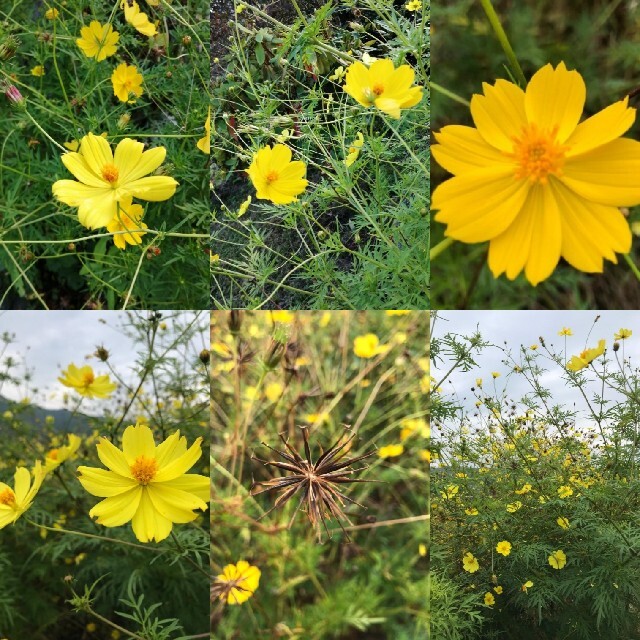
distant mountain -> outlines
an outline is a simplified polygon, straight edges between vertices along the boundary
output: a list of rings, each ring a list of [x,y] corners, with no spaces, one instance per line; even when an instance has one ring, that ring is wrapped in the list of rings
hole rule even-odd
[[[80,415],[74,415],[66,409],[46,409],[33,404],[26,405],[12,401],[0,396],[0,436],[10,433],[12,419],[19,419],[21,423],[32,427],[34,436],[37,438],[44,426],[57,432],[62,433],[72,432],[79,435],[92,433],[93,425],[98,418]],[[47,416],[53,417],[53,424],[46,425]],[[8,411],[12,413],[14,418],[5,418],[4,414]]]

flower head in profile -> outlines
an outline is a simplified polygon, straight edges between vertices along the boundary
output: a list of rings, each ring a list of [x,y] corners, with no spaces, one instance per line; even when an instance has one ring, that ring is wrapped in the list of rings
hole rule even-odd
[[[379,338],[373,332],[355,337],[353,344],[353,352],[358,357],[368,359],[380,354],[388,350],[387,346],[379,344]]]
[[[603,354],[605,349],[606,341],[602,338],[598,343],[597,347],[582,351],[579,356],[572,356],[572,357],[566,367],[569,371],[578,371],[586,367],[595,359]]]
[[[567,327],[563,327],[558,333],[559,336],[572,336],[573,334],[571,329]]]
[[[157,31],[156,26],[152,23],[150,21],[146,13],[140,11],[138,3],[134,0],[122,0],[120,5],[124,10],[125,20],[135,28],[140,33],[149,37],[156,35]]]
[[[208,114],[204,124],[205,134],[202,138],[197,141],[196,145],[199,150],[206,154],[210,154],[210,149],[211,115],[211,109],[209,106]]]
[[[525,90],[505,80],[483,85],[483,95],[474,95],[471,101],[471,114],[476,127],[450,125],[435,134],[437,143],[432,148],[434,159],[454,177],[435,188],[432,201],[436,220],[447,225],[445,235],[465,243],[489,242],[488,265],[495,278],[504,273],[511,280],[523,271],[530,284],[536,285],[550,276],[562,257],[576,269],[586,272],[603,272],[603,259],[617,262],[616,253],[628,253],[631,246],[631,230],[619,207],[640,204],[640,142],[620,137],[633,125],[636,110],[628,106],[628,96],[580,123],[586,96],[586,87],[581,75],[560,63],[557,67],[547,64],[534,74]]]
[[[142,242],[142,236],[145,235],[144,229],[148,228],[146,224],[142,221],[144,211],[142,206],[138,204],[132,204],[132,200],[130,197],[122,200],[118,205],[118,211],[115,217],[106,226],[107,231],[114,234],[113,239],[115,246],[119,249],[124,250],[127,245],[140,245]]]
[[[405,6],[406,9],[413,12],[418,11],[422,8],[422,5],[421,0],[410,0]]]
[[[51,449],[46,455],[45,458],[44,472],[49,473],[58,467],[68,459],[74,457],[82,442],[81,438],[79,436],[70,433],[68,436],[68,445]]]
[[[15,522],[22,514],[28,510],[40,488],[46,474],[39,461],[37,461],[33,471],[33,483],[32,476],[28,469],[24,467],[17,467],[14,477],[14,489],[0,481],[0,529]]]
[[[412,68],[405,64],[395,69],[392,61],[388,59],[376,60],[368,67],[360,61],[356,61],[347,68],[344,90],[360,104],[365,107],[374,106],[383,112],[396,119],[400,118],[401,110],[410,108],[418,104],[422,98],[422,86],[413,86],[415,74]]]
[[[212,599],[218,599],[230,605],[237,605],[245,602],[254,595],[255,591],[258,589],[261,573],[258,567],[250,565],[247,561],[241,560],[236,564],[229,564],[224,567],[222,574],[218,575],[215,580],[211,589],[211,595]]]
[[[58,379],[63,385],[75,389],[81,396],[89,398],[98,398],[105,399],[111,396],[117,385],[110,380],[109,375],[96,376],[91,366],[87,365],[80,367],[70,364]]]
[[[566,556],[562,550],[556,550],[548,557],[548,561],[552,568],[559,570],[563,568],[566,564]]]
[[[99,62],[116,53],[117,49],[117,43],[119,39],[119,33],[113,30],[111,24],[101,25],[100,21],[92,21],[89,26],[82,27],[81,32],[81,37],[76,40],[76,43],[86,56],[90,58],[95,58]]]
[[[127,137],[119,142],[114,153],[107,141],[102,137],[90,133],[81,139],[79,152],[66,153],[62,157],[63,164],[77,178],[78,182],[71,180],[60,180],[54,183],[52,189],[54,195],[59,201],[78,208],[79,223],[88,228],[93,229],[108,225],[117,214],[117,204],[130,197],[136,197],[148,201],[165,201],[174,195],[178,182],[169,176],[148,176],[164,162],[166,154],[165,147],[158,147],[144,151],[144,145]]]
[[[169,536],[174,523],[187,523],[196,519],[195,509],[206,510],[209,497],[210,482],[208,477],[186,473],[201,456],[201,436],[187,449],[187,439],[177,431],[156,447],[152,431],[148,426],[139,423],[124,430],[121,451],[104,436],[97,446],[98,457],[108,470],[82,466],[78,468],[80,482],[90,494],[104,498],[90,510],[89,516],[97,518],[97,523],[107,527],[121,526],[131,520],[134,533],[139,541],[146,542],[153,540],[160,542]]]
[[[477,572],[479,568],[479,564],[477,560],[471,552],[467,552],[463,557],[463,569],[468,572],[471,573]]]
[[[344,160],[345,166],[351,166],[357,159],[359,155],[360,151],[364,144],[364,138],[362,133],[358,132],[356,135],[356,139],[352,142],[350,148],[349,146],[348,154]]]
[[[111,78],[114,94],[121,102],[135,102],[135,98],[140,97],[143,92],[142,84],[143,77],[135,66],[122,63],[115,68],[112,74]]]
[[[614,339],[617,340],[624,340],[632,336],[632,330],[628,329],[621,328],[619,331],[614,334]]]
[[[381,447],[378,451],[378,457],[383,459],[400,456],[404,451],[404,446],[401,444],[392,444]]]
[[[256,198],[269,200],[275,204],[288,204],[295,201],[297,196],[306,189],[308,182],[304,177],[307,168],[303,161],[291,161],[292,153],[290,148],[281,144],[276,144],[272,147],[267,146],[260,149],[255,153],[251,165],[246,171],[257,191]]]
[[[533,587],[533,583],[534,584],[531,580],[527,580],[521,587],[521,590],[526,593],[527,593],[529,588]]]

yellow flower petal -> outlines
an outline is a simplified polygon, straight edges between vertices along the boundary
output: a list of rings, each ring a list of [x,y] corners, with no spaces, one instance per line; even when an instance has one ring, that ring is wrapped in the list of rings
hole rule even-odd
[[[106,498],[97,504],[89,511],[89,516],[97,518],[97,523],[109,527],[120,526],[130,521],[134,516],[140,504],[143,492],[142,488],[137,485],[131,489],[118,495]]]

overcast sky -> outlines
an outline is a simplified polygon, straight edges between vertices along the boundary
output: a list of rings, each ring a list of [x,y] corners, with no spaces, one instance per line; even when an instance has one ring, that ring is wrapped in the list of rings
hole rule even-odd
[[[0,395],[13,400],[21,400],[28,396],[32,402],[48,409],[63,408],[62,395],[73,391],[59,383],[57,379],[70,363],[80,366],[87,364],[91,365],[96,375],[109,373],[107,366],[92,355],[101,344],[110,352],[110,363],[127,381],[131,381],[138,347],[120,329],[126,317],[126,312],[108,311],[2,311],[0,315],[0,334],[7,332],[15,335],[15,340],[7,347],[1,342],[0,370],[4,370],[3,364],[8,356],[21,363],[12,373],[19,374],[27,368],[34,376],[30,384],[17,387],[4,383],[0,390]],[[86,399],[83,403],[83,412],[91,413],[92,403]],[[163,312],[165,319],[176,312]],[[195,347],[200,350],[208,345],[204,343]],[[38,388],[37,394],[33,392],[32,388]]]
[[[623,328],[631,329],[634,333],[624,344],[624,357],[634,365],[640,360],[640,311],[440,311],[434,326],[434,337],[438,338],[449,332],[469,336],[478,328],[484,339],[503,347],[507,344],[516,360],[520,359],[519,351],[520,345],[528,347],[539,342],[539,336],[543,337],[547,345],[553,345],[556,352],[563,352],[565,338],[557,335],[564,326],[570,328],[574,335],[566,338],[567,358],[580,353],[586,347],[596,347],[599,339],[605,338],[610,357],[614,333]],[[495,371],[502,375],[495,381],[499,393],[506,386],[510,398],[517,399],[531,390],[523,376],[512,375],[507,378],[510,368],[503,364],[504,353],[497,348],[487,347],[476,360],[479,366],[465,373],[457,371],[443,387],[443,392],[450,395],[455,394],[464,407],[472,407],[476,399],[470,389],[475,384],[476,378],[483,378],[484,392],[491,392],[493,383],[491,373]],[[549,369],[542,379],[543,386],[552,389],[554,403],[566,405],[576,402],[578,407],[583,406],[579,396],[575,390],[567,386],[562,378],[562,370],[549,360],[539,360],[540,364]],[[438,381],[449,367],[445,362],[431,362],[432,374]],[[601,319],[593,326],[595,318],[599,315]]]

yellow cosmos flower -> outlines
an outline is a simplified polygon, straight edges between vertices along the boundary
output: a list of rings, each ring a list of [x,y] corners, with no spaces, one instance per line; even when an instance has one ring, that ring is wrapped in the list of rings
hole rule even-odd
[[[118,206],[118,211],[116,215],[106,226],[108,232],[116,233],[113,237],[114,244],[119,249],[124,250],[127,244],[132,245],[140,245],[145,232],[139,230],[148,228],[146,224],[142,221],[144,211],[142,206],[138,204],[132,204],[132,200],[130,197],[122,200]],[[128,233],[117,233],[124,231]]]
[[[522,488],[518,490],[515,490],[515,493],[521,495],[525,494],[531,491],[532,489],[532,485],[527,483],[528,484],[524,484]]]
[[[169,199],[175,192],[178,182],[169,176],[147,176],[158,168],[165,159],[166,151],[164,147],[157,147],[143,152],[144,145],[129,138],[121,140],[113,153],[109,144],[104,138],[90,133],[81,140],[79,153],[72,152],[62,155],[62,161],[66,167],[79,181],[61,180],[54,183],[52,190],[55,197],[60,201],[71,206],[78,207],[78,215],[80,223],[87,228],[94,229],[108,225],[117,214],[117,203],[129,197],[135,197],[149,201],[163,201]]]
[[[362,132],[358,132],[355,139],[352,144],[349,148],[349,152],[347,156],[344,161],[347,166],[351,166],[357,159],[359,155],[360,151],[364,144],[364,140]]]
[[[493,606],[495,603],[495,598],[491,592],[486,592],[484,598],[484,604],[488,606]]]
[[[397,457],[401,455],[404,451],[404,446],[401,444],[391,444],[393,445],[382,446],[378,451],[378,456],[382,459],[393,457]]]
[[[288,204],[297,200],[296,196],[300,194],[306,189],[308,182],[304,177],[307,168],[303,161],[291,161],[292,153],[290,148],[281,144],[277,144],[272,147],[267,146],[262,148],[255,153],[251,165],[246,171],[257,191],[256,198],[269,200],[275,204]]]
[[[441,496],[445,499],[453,499],[454,496],[458,494],[459,490],[459,486],[451,484],[447,486],[445,492],[441,492]]]
[[[140,542],[161,541],[168,537],[174,523],[185,523],[193,521],[197,516],[195,509],[206,510],[210,489],[209,477],[186,473],[200,457],[202,437],[197,438],[187,450],[187,439],[177,431],[156,447],[151,429],[147,425],[136,424],[125,429],[122,440],[122,451],[103,436],[97,446],[98,457],[108,470],[82,466],[78,468],[80,474],[79,481],[90,494],[104,499],[90,510],[89,515],[97,518],[98,523],[107,527],[117,527],[131,521],[134,534]]]
[[[478,571],[479,567],[479,563],[472,553],[468,552],[463,556],[463,569],[468,572],[471,573]]]
[[[49,473],[61,465],[65,461],[70,458],[74,457],[82,442],[81,438],[74,434],[68,434],[68,445],[52,449],[46,454],[44,469],[45,474]]]
[[[45,75],[45,71],[44,66],[40,65],[38,65],[31,69],[31,75],[35,76],[36,77],[41,77]]]
[[[492,374],[491,374],[494,379],[499,378],[501,374],[498,372],[492,372]]]
[[[249,195],[241,204],[238,209],[237,216],[238,218],[245,214],[247,211],[252,201],[252,196]]]
[[[571,329],[566,327],[563,327],[561,331],[558,332],[558,335],[561,336],[572,336],[573,334]]]
[[[470,516],[475,516],[479,514],[478,509],[474,507],[470,508],[465,509],[465,513]]]
[[[614,339],[617,340],[624,340],[627,338],[631,337],[632,334],[632,330],[626,329],[620,329],[619,331],[614,334]]]
[[[557,492],[560,498],[563,499],[572,495],[573,491],[571,487],[569,486],[562,486],[558,488]]]
[[[386,351],[387,347],[379,344],[379,339],[374,333],[369,333],[364,335],[358,336],[354,339],[353,346],[354,354],[359,357],[368,359]]]
[[[503,587],[501,586],[496,586],[495,588],[494,586],[494,591],[498,594],[502,594],[503,592]]]
[[[549,564],[555,569],[562,569],[566,564],[566,556],[562,550],[557,550],[552,553],[548,558]]]
[[[295,321],[295,314],[287,310],[278,310],[276,311],[271,311],[270,313],[271,319],[273,323],[278,323],[289,324]]]
[[[496,551],[506,557],[510,554],[512,547],[511,543],[507,541],[502,541],[496,544]]]
[[[114,94],[121,102],[135,102],[135,99],[130,100],[131,95],[139,98],[143,93],[142,83],[143,77],[135,66],[130,66],[125,63],[121,63],[114,70],[111,78]]]
[[[410,0],[405,6],[406,9],[413,12],[418,11],[422,8],[422,4],[420,0]]]
[[[471,112],[476,128],[454,125],[445,127],[435,135],[437,143],[432,149],[435,160],[454,176],[435,189],[432,202],[437,221],[447,224],[446,235],[466,243],[490,242],[488,264],[495,278],[504,273],[512,280],[524,269],[526,278],[534,285],[549,277],[562,257],[577,269],[587,272],[603,272],[603,258],[616,263],[616,253],[628,253],[631,246],[631,229],[618,207],[640,204],[640,142],[620,137],[633,125],[636,109],[628,108],[628,97],[612,105],[579,124],[587,91],[579,73],[561,63],[555,68],[548,64],[534,74],[525,91],[505,80],[483,85],[484,95],[474,95],[471,101]]]
[[[217,576],[216,590],[220,592],[219,599],[224,600],[230,605],[237,605],[246,602],[255,592],[258,589],[261,573],[258,567],[250,565],[247,561],[241,560],[235,565],[229,564],[223,568],[223,573]]]
[[[392,60],[387,59],[373,61],[370,67],[358,61],[349,66],[346,72],[345,92],[352,96],[358,103],[365,107],[375,106],[383,112],[396,119],[400,118],[401,110],[416,106],[422,100],[422,86],[412,86],[415,76],[413,69],[408,65],[402,65],[395,70]]]
[[[89,26],[82,27],[81,32],[81,37],[75,42],[88,58],[95,58],[99,62],[116,53],[117,49],[117,43],[119,39],[119,33],[113,30],[110,24],[101,25],[100,21],[92,21]]]
[[[208,114],[204,124],[205,131],[205,135],[200,139],[196,143],[197,148],[206,154],[210,154],[210,147],[211,115],[211,109],[209,106]]]
[[[17,467],[14,477],[14,489],[0,481],[0,529],[15,522],[21,515],[29,509],[41,485],[46,474],[42,468],[40,461],[37,461],[33,473],[33,484],[31,481],[31,475],[28,469],[24,467]]]
[[[117,385],[110,381],[109,375],[95,376],[93,369],[88,364],[79,368],[71,363],[58,379],[63,385],[75,389],[78,393],[84,397],[105,399],[111,396]]]
[[[122,0],[119,7],[124,8],[125,20],[135,28],[140,33],[149,37],[156,35],[157,30],[154,24],[150,22],[148,17],[145,13],[141,12],[138,3],[134,0]]]
[[[532,581],[528,580],[522,585],[521,590],[526,593],[528,592],[528,589],[532,587],[534,583]]]
[[[560,527],[564,529],[568,529],[570,526],[569,520],[567,518],[563,517],[558,517],[557,519],[557,523]]]
[[[569,362],[566,366],[568,370],[577,371],[586,367],[595,359],[604,353],[606,343],[604,339],[598,341],[598,346],[594,348],[583,350],[579,356],[572,356]]]
[[[45,18],[49,20],[53,20],[55,19],[59,16],[59,12],[56,8],[51,8],[46,10],[45,14]]]
[[[506,506],[506,510],[510,513],[514,513],[519,510],[522,506],[522,504],[519,500],[514,503],[509,504]]]

